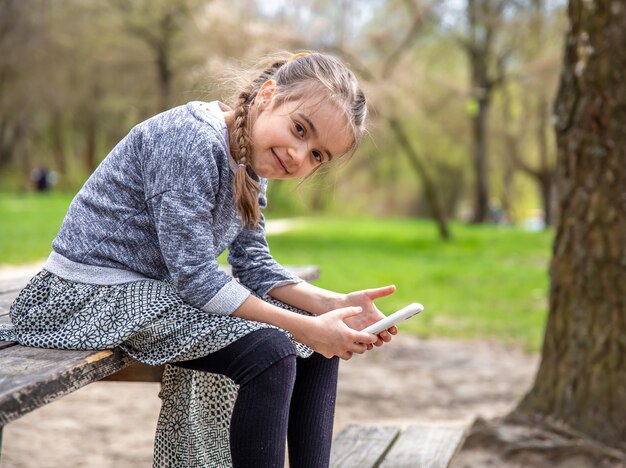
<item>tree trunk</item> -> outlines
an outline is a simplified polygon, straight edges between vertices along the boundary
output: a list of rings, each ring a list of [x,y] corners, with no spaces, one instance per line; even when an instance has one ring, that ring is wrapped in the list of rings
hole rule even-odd
[[[327,208],[331,199],[334,187],[332,182],[329,178],[327,173],[319,173],[315,175],[316,183],[320,189],[312,191],[311,197],[309,205],[310,209],[313,213],[323,213]]]
[[[171,55],[173,37],[176,30],[174,12],[169,9],[160,20],[158,28],[160,32],[157,40],[152,44],[155,56],[160,94],[160,111],[168,109],[170,105],[173,71],[171,63],[172,59]]]
[[[92,84],[91,93],[90,107],[84,111],[84,126],[85,146],[83,159],[85,163],[85,167],[90,175],[96,168],[98,164],[97,157],[97,137],[99,129],[98,120],[98,109],[102,94],[102,91],[97,81]]]
[[[533,387],[519,405],[519,411],[555,417],[607,444],[626,449],[626,303],[626,52],[626,9],[621,1],[601,1],[571,0],[568,9],[571,24],[566,41],[565,59],[556,106],[556,129],[558,153],[557,174],[559,209],[553,256],[550,268],[551,279],[550,306],[541,364]]]
[[[538,179],[544,212],[544,220],[546,227],[553,225],[554,221],[553,205],[554,201],[553,193],[554,177],[554,168],[550,165],[548,135],[547,136],[548,126],[548,118],[549,114],[548,109],[547,99],[541,90],[542,95],[539,98],[536,109],[538,121],[537,126],[537,137],[539,156],[539,175]]]
[[[539,174],[537,180],[540,187],[540,191],[544,215],[544,221],[546,229],[553,225],[554,221],[554,170],[546,167]]]
[[[478,112],[472,117],[473,141],[473,159],[475,179],[475,196],[473,217],[472,221],[476,223],[482,223],[487,221],[489,217],[489,187],[488,174],[487,151],[487,125],[489,106],[489,98],[486,96],[477,98],[478,106]],[[489,91],[484,91],[485,96]],[[480,86],[477,82],[475,86]]]
[[[503,2],[487,0],[468,0],[466,9],[469,32],[469,37],[465,45],[469,60],[472,97],[476,105],[476,110],[471,116],[473,145],[472,153],[475,181],[473,223],[482,223],[489,220],[489,173],[487,139],[487,129],[491,97],[494,87],[503,80],[503,71],[501,58],[495,50],[495,41],[498,30],[503,27]]]
[[[173,74],[169,62],[169,55],[166,48],[156,51],[157,57],[156,62],[158,78],[160,98],[159,103],[160,108],[159,111],[167,110],[170,106],[171,87],[172,77]]]
[[[60,111],[54,111],[52,117],[51,127],[52,151],[56,168],[61,175],[65,175],[67,171],[66,164],[66,154],[63,131],[64,131],[62,115]]]
[[[424,166],[418,155],[403,129],[399,121],[392,117],[389,121],[390,126],[396,135],[401,146],[405,149],[405,153],[421,181],[423,185],[427,203],[428,203],[432,216],[438,226],[440,238],[444,240],[449,240],[451,236],[446,218],[440,198],[431,179],[426,171]]]
[[[96,121],[95,116],[90,113],[87,117],[84,130],[85,140],[85,146],[83,159],[85,163],[85,168],[90,175],[97,168],[96,155]]]

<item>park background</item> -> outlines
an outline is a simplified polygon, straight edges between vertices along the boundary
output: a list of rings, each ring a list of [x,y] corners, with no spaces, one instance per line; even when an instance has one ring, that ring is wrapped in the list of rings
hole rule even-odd
[[[333,1],[177,0],[62,0],[7,0],[0,2],[0,266],[39,262],[49,254],[51,241],[74,194],[107,153],[136,124],[165,109],[194,100],[230,99],[232,75],[254,63],[259,57],[278,51],[320,50],[340,56],[356,71],[368,97],[371,114],[368,134],[354,158],[306,181],[273,181],[269,188],[268,224],[288,227],[268,233],[273,255],[284,264],[318,264],[322,270],[319,286],[346,291],[392,283],[398,286],[397,294],[378,303],[388,313],[414,300],[426,304],[426,312],[400,329],[421,339],[447,338],[494,341],[536,355],[541,349],[548,308],[549,270],[556,206],[555,180],[557,153],[553,129],[553,107],[562,66],[567,20],[566,1],[553,0],[506,1],[348,0]],[[36,190],[36,178],[45,173],[44,191]]]
[[[370,128],[357,155],[306,181],[271,181],[267,219],[294,218],[290,232],[271,240],[272,252],[283,263],[316,263],[323,269],[320,285],[345,291],[389,283],[397,283],[399,293],[382,302],[389,311],[415,300],[423,301],[431,312],[412,324],[418,332],[462,336],[499,336],[538,351],[546,312],[547,278],[556,153],[550,115],[559,74],[566,18],[563,2],[480,2],[469,9],[472,2],[374,1],[273,2],[198,0],[71,1],[49,2],[32,0],[3,2],[0,65],[0,215],[0,263],[16,264],[45,258],[71,198],[105,155],[134,125],[163,110],[193,100],[230,99],[230,73],[250,66],[260,57],[280,50],[323,50],[340,56],[357,72],[370,101]],[[49,192],[32,193],[41,174],[46,174]]]

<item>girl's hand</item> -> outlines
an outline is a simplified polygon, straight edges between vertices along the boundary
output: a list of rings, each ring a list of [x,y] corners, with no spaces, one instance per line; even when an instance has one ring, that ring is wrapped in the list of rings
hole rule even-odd
[[[373,301],[380,298],[385,297],[395,292],[396,288],[394,285],[384,287],[357,291],[348,294],[342,299],[342,303],[346,306],[361,307],[363,311],[362,313],[348,317],[343,321],[351,328],[357,330],[361,330],[385,317],[376,306]],[[377,346],[381,346],[384,342],[389,342],[393,336],[399,332],[395,326],[386,331],[381,332],[373,345]],[[372,345],[368,345],[367,350],[372,349]]]
[[[346,360],[350,359],[354,353],[362,354],[373,346],[379,339],[376,335],[355,330],[346,324],[346,320],[364,312],[361,307],[347,307],[334,310],[318,316],[309,317],[310,323],[302,333],[300,341],[308,345],[320,354],[328,358],[336,356]]]

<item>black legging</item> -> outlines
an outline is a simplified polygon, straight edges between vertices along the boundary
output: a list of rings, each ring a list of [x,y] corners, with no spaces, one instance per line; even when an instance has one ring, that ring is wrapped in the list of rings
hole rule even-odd
[[[226,375],[240,385],[231,420],[230,433],[231,455],[234,467],[284,467],[285,441],[288,440],[290,466],[294,468],[327,467],[329,463],[337,384],[338,358],[327,359],[315,352],[309,359],[297,358],[293,344],[283,332],[273,329],[263,329],[251,333],[217,352],[194,360],[174,363],[181,367]]]

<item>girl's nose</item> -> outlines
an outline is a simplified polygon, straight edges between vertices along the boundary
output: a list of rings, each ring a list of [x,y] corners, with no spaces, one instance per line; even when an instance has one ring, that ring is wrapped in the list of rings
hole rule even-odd
[[[290,156],[292,159],[295,165],[299,166],[305,159],[306,155],[308,152],[308,144],[304,141],[298,141],[298,143],[292,146],[289,152]]]

